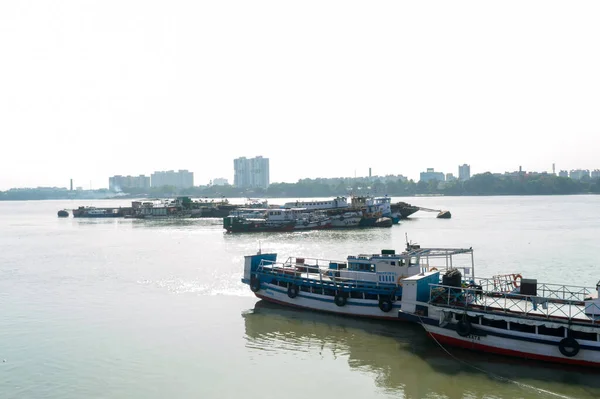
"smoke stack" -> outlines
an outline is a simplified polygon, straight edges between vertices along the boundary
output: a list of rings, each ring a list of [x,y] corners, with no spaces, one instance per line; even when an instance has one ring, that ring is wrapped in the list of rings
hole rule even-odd
[[[70,179],[70,191],[73,191],[73,179]]]

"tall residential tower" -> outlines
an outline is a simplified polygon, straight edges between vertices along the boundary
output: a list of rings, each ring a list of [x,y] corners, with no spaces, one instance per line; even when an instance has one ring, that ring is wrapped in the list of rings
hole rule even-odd
[[[234,186],[241,188],[251,188],[256,187],[266,189],[270,185],[269,168],[269,159],[258,155],[257,157],[248,159],[244,157],[234,159]]]

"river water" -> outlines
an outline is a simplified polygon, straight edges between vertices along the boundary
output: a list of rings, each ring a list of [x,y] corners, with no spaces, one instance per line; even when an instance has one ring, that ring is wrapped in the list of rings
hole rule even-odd
[[[74,201],[0,202],[0,398],[256,398],[312,398],[329,397],[358,398],[600,398],[600,372],[475,353],[449,348],[449,354],[426,337],[420,327],[403,323],[358,320],[284,308],[259,302],[241,282],[243,256],[261,250],[278,252],[280,258],[298,256],[342,259],[351,254],[377,252],[385,248],[404,249],[405,237],[424,246],[474,247],[477,275],[518,272],[537,281],[592,286],[599,280],[600,196],[555,196],[547,197],[428,197],[404,199],[419,206],[452,211],[452,220],[435,219],[435,213],[418,212],[409,220],[387,229],[244,234],[225,234],[220,219],[161,221],[57,218],[56,211],[81,205],[128,206],[130,201]]]

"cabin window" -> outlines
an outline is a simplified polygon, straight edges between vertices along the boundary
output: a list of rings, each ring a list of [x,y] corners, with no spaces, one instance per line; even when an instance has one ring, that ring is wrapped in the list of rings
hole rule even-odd
[[[351,291],[350,294],[350,298],[361,299],[363,299],[363,293],[358,291]]]
[[[535,326],[528,325],[514,322],[510,322],[510,330],[512,331],[516,331],[535,334],[536,330]]]
[[[539,326],[538,327],[538,334],[543,335],[559,337],[564,337],[565,335],[564,327],[556,328],[551,328],[541,325]]]
[[[507,322],[503,320],[491,320],[484,318],[481,319],[481,324],[487,326],[494,327],[492,328],[507,329],[508,327]]]
[[[391,261],[390,264],[390,265],[395,266],[396,264],[396,262],[395,261]]]
[[[580,331],[569,330],[569,336],[576,339],[580,340],[595,341],[597,340],[597,334],[595,333],[582,332]]]
[[[309,286],[305,286],[301,285],[300,287],[300,291],[305,292],[310,292],[310,288]]]

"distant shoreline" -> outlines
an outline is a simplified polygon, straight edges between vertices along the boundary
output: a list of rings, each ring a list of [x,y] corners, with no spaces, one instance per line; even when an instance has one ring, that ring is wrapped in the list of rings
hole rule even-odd
[[[67,198],[9,198],[11,199],[0,198],[0,202],[54,201],[93,201],[138,200],[166,199],[186,196],[195,199],[209,199],[214,200],[232,198],[249,198],[246,196],[231,196],[227,197],[217,196],[202,196],[174,195],[172,196],[133,196],[99,197]],[[559,194],[475,194],[453,195],[445,195],[441,194],[435,195],[415,195],[387,194],[388,197],[415,198],[437,198],[450,197],[454,198],[459,197],[534,197],[571,196],[582,196],[586,195],[595,196],[599,193],[561,193]],[[285,198],[294,199],[323,198],[333,198],[337,195],[329,196],[323,196],[319,195],[309,196],[296,196],[276,195],[274,196],[252,196],[251,198],[258,199],[264,199]],[[386,196],[386,194],[367,194],[368,196],[381,197]],[[338,195],[341,196],[349,197],[352,195]]]

